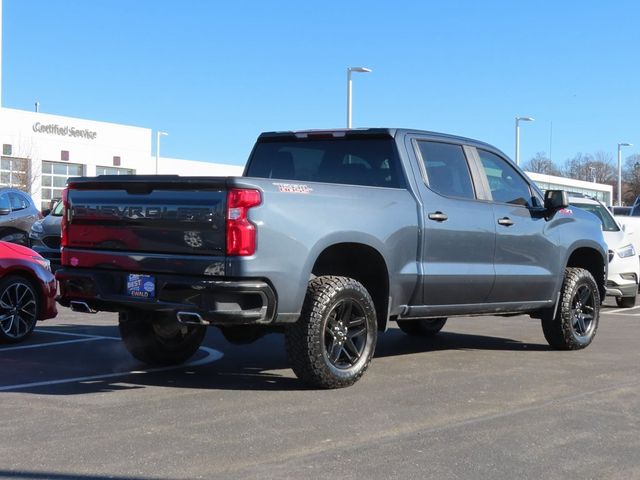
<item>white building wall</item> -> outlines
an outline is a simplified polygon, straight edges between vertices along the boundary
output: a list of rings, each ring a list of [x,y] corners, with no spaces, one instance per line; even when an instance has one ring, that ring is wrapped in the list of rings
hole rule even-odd
[[[569,191],[581,193],[594,197],[606,204],[611,206],[613,197],[613,187],[610,185],[573,179],[569,178],[543,174],[530,172],[525,172],[543,191],[547,189],[563,189]]]
[[[114,166],[114,157],[119,157],[121,168],[133,169],[138,173],[153,173],[155,164],[150,157],[152,133],[150,129],[28,111],[0,108],[0,143],[11,146],[11,157],[30,159],[30,193],[36,204],[40,206],[42,188],[41,177],[43,161],[47,161],[68,164],[83,164],[83,175],[91,176],[95,175],[97,166],[110,167]],[[68,160],[62,160],[62,151],[68,151]]]

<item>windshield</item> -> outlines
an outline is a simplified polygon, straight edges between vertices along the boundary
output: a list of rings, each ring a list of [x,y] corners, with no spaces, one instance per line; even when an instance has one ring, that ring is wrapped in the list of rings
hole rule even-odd
[[[51,213],[51,215],[56,216],[62,216],[63,212],[63,209],[64,205],[62,201],[59,201],[54,207]]]
[[[617,224],[611,215],[607,208],[600,204],[590,204],[585,203],[571,202],[572,205],[578,207],[595,215],[601,222],[603,231],[618,231],[620,230]]]
[[[392,139],[340,139],[332,138],[327,140],[315,139],[311,140],[305,139],[292,140],[287,139],[257,143],[249,161],[246,176],[252,177],[302,181],[310,181],[345,184],[375,186],[395,188],[405,188],[405,181],[396,152],[395,144]]]

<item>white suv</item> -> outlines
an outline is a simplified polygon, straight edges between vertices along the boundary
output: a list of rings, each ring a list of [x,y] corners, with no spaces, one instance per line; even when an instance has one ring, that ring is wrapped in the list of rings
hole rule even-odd
[[[569,201],[572,206],[581,208],[597,216],[602,224],[603,234],[609,250],[609,265],[606,292],[607,296],[616,296],[617,306],[627,308],[635,306],[638,289],[638,280],[640,276],[640,260],[634,247],[630,236],[603,204],[591,198],[570,196]]]

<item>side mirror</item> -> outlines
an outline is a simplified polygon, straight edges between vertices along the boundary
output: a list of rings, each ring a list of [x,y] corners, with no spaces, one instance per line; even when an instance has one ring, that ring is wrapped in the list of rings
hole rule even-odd
[[[11,209],[9,208],[0,208],[0,215],[9,215],[11,213]]]
[[[546,190],[544,200],[544,208],[550,211],[555,211],[569,206],[569,202],[567,193],[563,190]]]
[[[47,216],[51,213],[51,209],[47,209],[49,208],[42,210],[41,213],[43,216]]]

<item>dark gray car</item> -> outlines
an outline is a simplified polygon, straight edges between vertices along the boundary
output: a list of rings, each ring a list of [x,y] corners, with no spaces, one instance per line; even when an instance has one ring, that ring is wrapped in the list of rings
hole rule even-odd
[[[28,237],[32,224],[42,217],[41,213],[34,204],[33,200],[24,192],[13,188],[0,188],[0,241],[4,241],[26,245],[28,242]]]
[[[50,214],[32,225],[29,237],[30,247],[42,256],[50,261],[52,270],[55,271],[60,265],[60,247],[61,223],[63,208],[62,201],[55,205]]]

